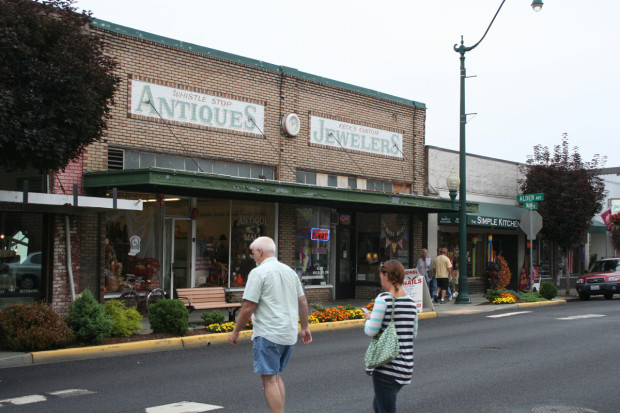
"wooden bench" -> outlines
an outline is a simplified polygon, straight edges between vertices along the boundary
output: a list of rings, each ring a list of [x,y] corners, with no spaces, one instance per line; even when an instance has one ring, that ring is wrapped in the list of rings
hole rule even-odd
[[[224,287],[208,287],[206,288],[182,288],[176,289],[177,294],[177,298],[183,301],[190,312],[194,310],[204,310],[227,309],[229,313],[229,321],[235,321],[236,313],[242,305],[237,301],[235,296],[225,291]]]

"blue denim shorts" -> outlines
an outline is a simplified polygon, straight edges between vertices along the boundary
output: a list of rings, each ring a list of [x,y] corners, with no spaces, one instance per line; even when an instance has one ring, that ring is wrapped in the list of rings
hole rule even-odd
[[[276,375],[282,372],[288,363],[293,350],[294,345],[284,345],[276,344],[262,337],[255,337],[253,341],[254,373],[265,375]]]

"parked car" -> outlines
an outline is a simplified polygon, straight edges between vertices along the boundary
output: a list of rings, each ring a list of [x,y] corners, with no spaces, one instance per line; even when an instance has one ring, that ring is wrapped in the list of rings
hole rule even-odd
[[[601,259],[596,261],[590,273],[579,276],[575,286],[581,300],[588,300],[593,295],[602,295],[607,299],[612,299],[614,294],[620,294],[620,258]]]
[[[3,281],[2,283],[4,288],[17,288],[23,290],[30,290],[40,288],[40,284],[42,267],[42,254],[40,251],[29,254],[21,263],[8,263],[0,264],[0,277]]]

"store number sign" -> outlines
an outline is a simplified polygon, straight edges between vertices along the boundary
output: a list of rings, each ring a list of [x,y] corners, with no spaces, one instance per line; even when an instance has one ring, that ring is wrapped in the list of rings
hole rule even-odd
[[[312,228],[311,231],[311,240],[322,241],[329,241],[330,234],[330,230],[328,229],[316,228]]]

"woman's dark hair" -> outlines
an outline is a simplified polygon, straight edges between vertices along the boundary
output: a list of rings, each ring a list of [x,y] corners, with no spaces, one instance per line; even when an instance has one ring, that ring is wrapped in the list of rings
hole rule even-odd
[[[391,260],[382,263],[380,270],[386,273],[387,278],[389,282],[393,285],[398,288],[403,283],[404,279],[404,274],[405,270],[401,262],[392,258]]]

